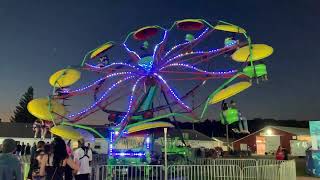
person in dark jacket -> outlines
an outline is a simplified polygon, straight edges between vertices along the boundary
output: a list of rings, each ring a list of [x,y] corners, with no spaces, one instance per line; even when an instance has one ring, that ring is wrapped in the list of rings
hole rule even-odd
[[[31,149],[31,157],[34,157],[34,155],[37,149],[37,146],[35,142],[34,143]]]
[[[25,146],[24,142],[22,142],[21,149],[21,156],[24,156],[25,155],[25,151],[26,145]]]
[[[284,154],[284,160],[288,160],[288,154],[289,154],[287,149],[285,148],[282,149],[282,150]]]
[[[25,150],[25,155],[30,155],[31,153],[31,147],[29,143],[27,143]]]
[[[31,154],[30,161],[30,165],[29,172],[27,178],[29,180],[31,180],[33,175],[37,173],[39,170],[39,164],[37,158],[39,156],[44,154],[44,150],[45,142],[43,141],[39,141],[37,144],[37,149]]]
[[[20,142],[17,142],[16,149],[16,153],[15,154],[19,156],[20,156],[22,145],[21,147]]]

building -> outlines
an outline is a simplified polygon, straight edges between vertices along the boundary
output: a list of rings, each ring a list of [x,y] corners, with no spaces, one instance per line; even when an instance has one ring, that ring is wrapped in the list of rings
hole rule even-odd
[[[247,151],[249,147],[251,151],[259,155],[265,155],[266,153],[270,154],[271,153],[275,153],[280,145],[284,148],[286,148],[291,155],[300,156],[305,156],[305,151],[308,147],[311,140],[310,133],[308,128],[297,128],[293,127],[275,126],[267,126],[260,130],[246,136],[237,140],[232,143],[234,150],[239,151]]]
[[[33,143],[37,142],[41,140],[40,138],[34,138],[34,133],[32,129],[32,124],[28,123],[17,123],[5,122],[1,122],[0,125],[0,144],[2,144],[3,140],[9,138],[11,138],[18,142],[26,144],[29,143],[32,147]],[[107,154],[108,144],[105,139],[99,138],[94,133],[95,138],[95,142],[92,146],[95,151],[102,154]],[[106,132],[106,126],[89,126],[94,128],[101,133],[104,132],[104,134],[108,134]],[[50,135],[48,134],[46,139],[43,140],[46,142],[51,142]]]
[[[17,141],[32,144],[40,140],[40,138],[33,138],[34,134],[32,128],[32,124],[26,123],[16,123],[2,122],[0,125],[0,144],[2,144],[2,141],[7,138],[11,138]],[[196,130],[182,129],[181,132],[187,145],[188,145],[192,148],[200,148],[213,149],[216,147],[221,147],[225,150],[227,149],[225,145],[225,140],[220,140],[216,138],[213,139]],[[108,150],[108,142],[104,139],[100,138],[94,134],[95,138],[95,143],[91,145],[95,151],[99,153],[106,154]],[[172,143],[176,145],[182,145],[182,142],[178,139],[180,139],[180,132],[176,129],[168,129],[168,143]],[[97,126],[89,126],[98,131],[103,135],[107,135],[107,126],[101,125]],[[163,130],[158,130],[161,132],[154,136],[157,137],[156,142],[161,145],[165,144],[164,143],[163,134]],[[48,136],[48,138],[43,141],[50,142],[51,140]],[[232,141],[230,138],[230,142]]]
[[[200,148],[213,149],[216,147],[221,147],[222,143],[219,141],[211,138],[202,133],[195,130],[183,129],[181,129],[181,132],[184,139],[187,145],[188,145],[192,148]],[[182,143],[180,140],[180,133],[178,130],[174,129],[169,129],[168,134],[168,140],[169,144],[171,142],[175,144],[176,145],[182,145]],[[156,142],[163,146],[164,143],[163,134],[159,134],[160,138],[157,139]]]
[[[214,141],[215,147],[221,147],[223,151],[228,151],[228,144],[231,144],[228,142],[232,142],[236,139],[232,138],[227,139],[226,137],[212,137],[212,138],[215,142]]]

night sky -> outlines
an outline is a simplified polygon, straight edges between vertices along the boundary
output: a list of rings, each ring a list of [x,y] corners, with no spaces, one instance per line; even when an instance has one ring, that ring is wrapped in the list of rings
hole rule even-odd
[[[288,0],[270,1],[218,1],[214,0],[180,1],[167,0],[151,1],[124,0],[108,1],[83,1],[79,0],[59,1],[46,1],[34,0],[27,1],[1,0],[0,7],[0,117],[6,121],[11,114],[20,97],[31,84],[34,88],[36,97],[46,96],[52,90],[48,83],[48,78],[52,73],[69,65],[78,64],[87,51],[109,40],[122,41],[127,33],[142,26],[158,24],[167,27],[176,20],[187,18],[202,18],[212,22],[216,20],[225,20],[244,27],[253,38],[253,42],[270,44],[275,50],[273,55],[264,61],[268,64],[269,76],[269,81],[253,87],[236,98],[241,109],[249,118],[267,118],[308,120],[320,118],[320,80],[320,44],[320,1],[316,0],[292,1]],[[212,114],[213,118],[218,115]],[[218,108],[216,105],[211,108]]]

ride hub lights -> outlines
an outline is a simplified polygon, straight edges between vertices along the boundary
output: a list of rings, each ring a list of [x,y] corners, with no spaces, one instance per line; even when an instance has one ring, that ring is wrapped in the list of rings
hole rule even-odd
[[[134,157],[132,158],[137,157],[144,157],[146,154],[143,152],[114,152],[111,154],[115,157]]]
[[[153,64],[153,57],[151,56],[146,56],[148,57],[144,57],[138,61],[138,65],[142,67],[148,74],[152,68]]]

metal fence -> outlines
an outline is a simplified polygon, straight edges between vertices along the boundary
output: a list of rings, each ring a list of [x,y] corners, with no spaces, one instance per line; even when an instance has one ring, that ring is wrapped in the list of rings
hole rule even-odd
[[[279,172],[280,180],[286,179],[291,180],[291,179],[295,180],[296,178],[296,164],[294,160],[289,160],[291,161],[288,161],[281,163]]]
[[[164,173],[164,166],[160,165],[135,165],[131,166],[125,165],[105,165],[103,166],[99,166],[93,169],[94,173],[92,175],[91,179],[96,180],[161,180],[165,179]]]
[[[252,166],[244,167],[242,170],[243,175],[242,173],[243,180],[279,180],[279,165],[266,165],[262,166]]]
[[[106,154],[93,154],[92,160],[92,164],[95,166],[96,165],[102,165],[106,164],[108,159],[108,155]]]
[[[240,167],[241,169],[248,166],[256,166],[257,164],[257,160],[253,159],[228,159],[222,158],[214,159],[204,158],[202,159],[198,159],[194,162],[198,165],[235,165]]]
[[[179,165],[168,166],[168,180],[175,180],[179,179],[184,180],[213,180],[211,179],[218,180],[222,179],[225,180],[240,180],[242,174],[241,170],[239,166],[231,165]]]
[[[281,160],[269,159],[257,159],[256,162],[257,160],[257,165],[259,166],[274,165],[280,165],[281,163],[285,162],[285,160]]]
[[[165,179],[170,180],[296,180],[295,160],[286,161],[266,160],[260,159],[256,160],[252,159],[203,159],[197,161],[202,164],[195,165],[188,164],[184,165],[169,165],[167,168],[167,175],[165,172],[165,166],[159,165],[152,165],[130,166],[125,165],[115,166],[104,165],[93,168],[92,180],[123,180],[127,179],[138,180],[161,180]]]

